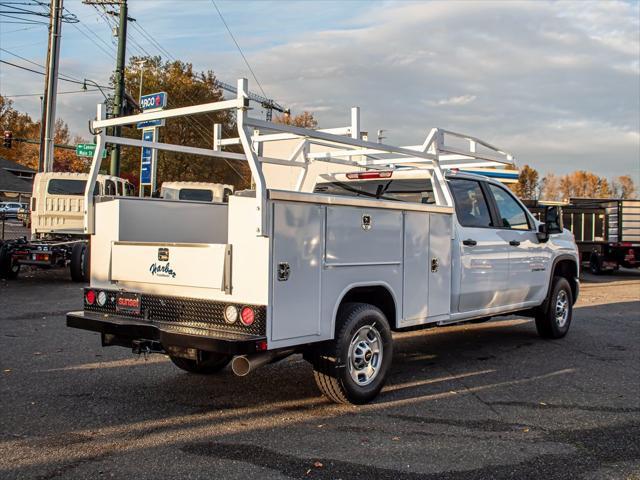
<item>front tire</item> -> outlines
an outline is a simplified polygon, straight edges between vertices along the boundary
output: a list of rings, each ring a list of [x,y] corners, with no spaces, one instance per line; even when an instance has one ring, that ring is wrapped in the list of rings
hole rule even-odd
[[[231,359],[231,356],[217,353],[207,352],[205,357],[200,360],[195,360],[174,356],[170,356],[171,361],[179,368],[190,373],[207,375],[216,373],[224,369]]]
[[[317,385],[324,396],[335,403],[350,404],[364,404],[376,397],[384,385],[393,355],[393,346],[391,332],[387,319],[380,309],[372,305],[361,303],[349,303],[341,307],[338,315],[335,339],[310,353]]]
[[[571,288],[565,277],[554,277],[550,294],[545,306],[536,313],[535,320],[538,333],[541,337],[551,339],[558,339],[563,337],[567,334],[572,320],[573,306],[573,296]]]

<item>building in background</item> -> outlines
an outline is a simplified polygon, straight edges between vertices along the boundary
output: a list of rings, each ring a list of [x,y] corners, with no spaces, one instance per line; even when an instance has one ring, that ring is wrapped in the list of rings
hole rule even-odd
[[[16,201],[20,203],[26,202],[31,196],[33,179],[36,172],[29,168],[4,158],[0,157],[0,201]]]

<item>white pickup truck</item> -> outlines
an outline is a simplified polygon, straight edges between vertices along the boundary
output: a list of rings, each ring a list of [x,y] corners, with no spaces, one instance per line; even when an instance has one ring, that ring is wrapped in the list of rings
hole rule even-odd
[[[234,193],[227,203],[189,202],[133,198],[96,198],[95,208],[88,208],[84,228],[91,236],[91,282],[84,295],[84,310],[67,314],[67,326],[100,332],[103,346],[120,345],[141,352],[165,352],[178,367],[192,373],[215,374],[231,362],[235,374],[243,376],[261,365],[299,352],[312,364],[319,391],[335,402],[360,404],[371,400],[380,392],[389,371],[393,350],[392,333],[424,326],[445,325],[515,313],[534,317],[538,333],[545,338],[561,338],[568,332],[579,287],[577,250],[571,234],[560,226],[552,208],[547,211],[547,224],[536,221],[518,199],[500,183],[455,168],[513,165],[512,156],[473,137],[433,129],[422,145],[399,147],[361,140],[357,110],[349,127],[314,131],[263,121],[247,116],[246,80],[240,80],[236,100],[105,120],[100,105],[93,125],[99,152],[107,142],[249,161],[256,189]],[[105,127],[224,109],[236,110],[239,138],[221,139],[213,150],[147,142],[104,135]],[[299,169],[294,187],[283,189],[270,167]],[[285,141],[291,145],[290,154],[269,157],[269,143]],[[241,144],[245,154],[226,152],[219,146]],[[448,146],[446,138],[464,141],[468,148]],[[99,170],[101,156],[95,154],[92,175]],[[320,163],[324,169],[322,175],[309,176]],[[87,189],[85,205],[94,201]]]

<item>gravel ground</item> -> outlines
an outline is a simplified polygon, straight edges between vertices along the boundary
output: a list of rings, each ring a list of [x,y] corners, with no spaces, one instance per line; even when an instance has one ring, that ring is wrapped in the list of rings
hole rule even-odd
[[[66,328],[64,313],[81,307],[81,286],[70,282],[66,271],[25,271],[17,281],[0,283],[0,478],[69,478],[360,479],[640,479],[640,274],[624,270],[616,275],[585,279],[570,333],[564,340],[540,340],[530,319],[510,317],[506,320],[401,334],[397,338],[393,370],[387,386],[373,404],[359,407],[335,406],[318,395],[309,365],[297,356],[263,368],[245,378],[237,378],[228,370],[209,378],[178,371],[163,355],[139,358],[119,347],[101,348],[98,334]]]

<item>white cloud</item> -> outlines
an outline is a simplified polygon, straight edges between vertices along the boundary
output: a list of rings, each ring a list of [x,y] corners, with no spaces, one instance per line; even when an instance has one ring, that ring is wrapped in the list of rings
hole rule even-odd
[[[566,172],[580,167],[608,175],[633,174],[640,183],[640,4],[631,2],[466,2],[436,2],[330,3],[254,4],[262,12],[273,11],[268,21],[279,26],[269,35],[259,28],[262,24],[261,15],[247,17],[236,12],[239,22],[233,22],[233,8],[248,11],[253,6],[233,7],[233,3],[222,4],[242,45],[247,41],[248,56],[267,94],[297,111],[314,110],[322,127],[348,124],[350,106],[362,106],[363,128],[371,132],[384,127],[390,142],[412,144],[420,142],[432,125],[470,133],[513,152],[520,164],[529,163],[543,171]],[[158,5],[156,23],[167,26],[165,36],[157,36],[169,50],[180,56],[184,33],[195,35],[184,60],[193,61],[197,69],[212,69],[226,81],[249,74],[236,51],[218,48],[221,42],[229,42],[206,2],[194,2],[169,17],[162,1],[148,2],[149,12]],[[57,112],[81,133],[85,133],[87,117],[93,114],[95,106],[83,97],[62,99]],[[340,24],[325,21],[326,29],[308,20],[311,8],[352,9]],[[92,79],[107,78],[113,66],[101,57],[82,62],[84,67],[95,66]],[[216,26],[188,21],[205,13]],[[73,75],[75,64],[67,63],[63,69]],[[303,21],[307,31],[293,33]],[[42,80],[37,78],[37,90],[42,88]]]
[[[427,101],[426,104],[433,106],[461,106],[466,105],[476,100],[476,95],[460,95],[446,98],[435,101]]]

